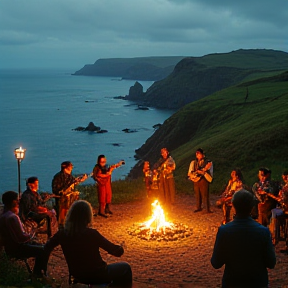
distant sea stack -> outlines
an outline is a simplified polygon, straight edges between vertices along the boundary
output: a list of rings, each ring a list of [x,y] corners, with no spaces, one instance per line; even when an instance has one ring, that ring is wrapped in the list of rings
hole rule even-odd
[[[170,56],[165,57],[147,57],[125,58],[119,58],[99,59],[93,64],[87,64],[81,69],[77,71],[71,75],[94,76],[119,77],[123,79],[139,80],[146,81],[157,81],[163,79],[169,75],[173,70],[176,64],[184,58],[184,56]]]

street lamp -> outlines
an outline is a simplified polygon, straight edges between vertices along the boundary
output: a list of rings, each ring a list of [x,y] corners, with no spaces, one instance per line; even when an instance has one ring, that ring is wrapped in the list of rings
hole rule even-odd
[[[20,176],[20,165],[21,161],[25,158],[25,155],[26,149],[23,149],[21,146],[20,148],[16,148],[14,151],[15,158],[17,159],[18,167],[18,187],[19,199],[21,195],[21,191]]]

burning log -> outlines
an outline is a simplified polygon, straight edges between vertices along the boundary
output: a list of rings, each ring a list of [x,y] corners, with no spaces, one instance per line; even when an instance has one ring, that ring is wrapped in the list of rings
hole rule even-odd
[[[166,241],[174,241],[186,238],[192,235],[192,230],[188,226],[181,223],[171,223],[166,221],[164,212],[158,200],[155,200],[152,204],[153,210],[153,214],[151,218],[147,221],[143,223],[138,224],[134,224],[131,228],[128,229],[128,234],[135,236],[143,240]]]

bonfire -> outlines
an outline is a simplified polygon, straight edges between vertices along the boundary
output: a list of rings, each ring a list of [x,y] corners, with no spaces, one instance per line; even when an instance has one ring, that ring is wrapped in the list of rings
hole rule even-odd
[[[188,226],[181,223],[175,223],[167,222],[165,218],[165,214],[158,200],[155,200],[152,204],[152,214],[151,218],[147,221],[142,223],[134,224],[128,231],[129,234],[137,237],[144,240],[171,241],[182,239],[188,237],[192,234],[192,230]]]

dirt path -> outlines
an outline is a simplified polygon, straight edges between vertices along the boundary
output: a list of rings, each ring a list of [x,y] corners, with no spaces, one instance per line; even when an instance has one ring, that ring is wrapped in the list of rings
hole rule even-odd
[[[189,196],[179,196],[173,209],[167,216],[168,220],[172,222],[179,222],[187,225],[194,230],[191,237],[171,242],[163,242],[142,240],[134,236],[128,235],[127,230],[135,223],[144,222],[150,215],[150,205],[145,201],[140,202],[116,205],[113,206],[113,216],[107,219],[100,217],[94,217],[94,227],[104,236],[114,243],[124,243],[125,251],[124,255],[120,259],[103,252],[103,259],[109,263],[120,261],[127,261],[131,265],[133,273],[133,278],[137,287],[163,288],[178,287],[221,287],[221,280],[224,269],[214,270],[210,263],[210,260],[218,227],[222,219],[221,210],[212,206],[214,213],[210,214],[206,214],[205,212],[193,213],[195,206],[195,201],[193,197]],[[277,257],[277,263],[275,269],[269,271],[270,288],[283,287],[288,287],[288,255],[279,252],[284,248],[284,242],[280,242],[276,247]],[[52,254],[49,263],[48,271],[51,277],[56,278],[57,287],[67,287],[68,279],[68,270],[62,252],[61,248],[57,248]],[[212,197],[211,202],[215,204],[215,197]]]

